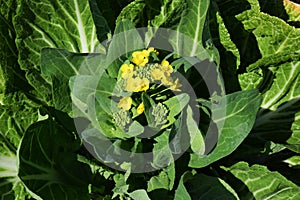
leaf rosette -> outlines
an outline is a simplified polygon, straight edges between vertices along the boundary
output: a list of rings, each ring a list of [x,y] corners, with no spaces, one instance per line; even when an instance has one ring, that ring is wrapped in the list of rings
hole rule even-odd
[[[112,93],[112,96],[100,96],[98,102],[103,102],[111,100],[110,107],[107,114],[111,116],[111,123],[104,131],[105,135],[108,129],[115,131],[115,133],[107,134],[108,137],[127,138],[139,135],[148,132],[147,136],[143,137],[149,137],[148,133],[163,131],[174,123],[174,117],[178,116],[182,110],[187,104],[189,100],[189,96],[185,93],[181,93],[181,84],[179,78],[175,78],[176,73],[167,60],[160,61],[157,55],[159,54],[157,50],[153,48],[150,48],[139,51],[134,51],[124,62],[119,68],[118,77],[116,78],[115,87]],[[97,108],[100,109],[97,113],[101,113],[101,109],[105,110],[105,108],[101,105]],[[144,130],[144,126],[148,126],[147,131]],[[184,100],[184,102],[180,104],[179,100]],[[101,118],[101,114],[97,116]]]

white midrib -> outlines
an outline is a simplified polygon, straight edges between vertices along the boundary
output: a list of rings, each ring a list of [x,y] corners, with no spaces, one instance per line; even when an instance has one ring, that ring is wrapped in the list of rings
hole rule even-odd
[[[191,56],[194,56],[196,52],[197,48],[197,42],[198,44],[197,40],[198,41],[200,26],[201,19],[200,15],[201,17],[200,12],[200,7],[201,1],[197,1],[200,3],[198,3],[197,12],[197,23],[196,27],[194,40],[193,43],[193,47],[191,53],[190,57]]]
[[[282,94],[282,93],[290,83],[290,81],[288,81],[287,80],[281,90],[277,92],[277,94],[271,99],[267,102],[261,106],[261,107],[266,109],[270,107],[274,102],[278,100]],[[298,65],[298,64],[294,65],[293,64],[292,69],[290,73],[290,77],[289,75],[288,80],[290,80],[292,77]]]
[[[79,32],[80,39],[81,45],[81,53],[88,53],[88,47],[87,40],[83,24],[80,11],[79,10],[78,1],[76,0],[74,0],[75,10],[77,18],[77,24]]]

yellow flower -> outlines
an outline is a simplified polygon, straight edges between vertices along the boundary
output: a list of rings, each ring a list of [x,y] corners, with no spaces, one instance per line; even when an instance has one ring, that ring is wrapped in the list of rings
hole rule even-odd
[[[180,83],[179,84],[179,79],[177,78],[172,84],[170,87],[171,90],[176,91],[181,91],[180,87],[183,85]]]
[[[144,66],[148,63],[149,59],[148,60],[149,54],[150,53],[146,50],[142,50],[144,51],[137,51],[132,53],[132,58],[133,56],[132,61],[133,63],[139,66]]]
[[[157,68],[156,68],[151,71],[151,75],[154,80],[161,80],[163,78],[164,74],[164,73],[161,69]]]
[[[168,66],[169,64],[170,63],[166,60],[163,60],[161,63],[162,66]]]
[[[167,60],[163,60],[161,63],[161,67],[162,71],[170,73],[174,72],[173,71],[173,67],[171,66]]]
[[[138,114],[142,114],[144,111],[144,105],[142,102],[137,108],[137,112]]]
[[[127,81],[125,88],[128,92],[136,92],[145,91],[149,89],[149,87],[150,81],[146,78],[142,78],[142,79],[138,77],[134,78],[130,77]]]
[[[130,109],[132,104],[132,98],[130,97],[124,97],[121,99],[120,100],[118,104],[118,108],[121,108],[125,111]]]
[[[151,52],[153,52],[157,55],[160,53],[155,49],[153,47],[149,47],[147,51],[150,53]]]
[[[169,73],[165,72],[164,71],[164,76],[162,78],[161,82],[165,85],[169,86],[173,85],[173,80]]]
[[[132,76],[133,68],[134,70],[134,65],[132,64],[127,65],[129,64],[123,64],[120,69],[122,72],[122,78],[128,78],[131,74]]]

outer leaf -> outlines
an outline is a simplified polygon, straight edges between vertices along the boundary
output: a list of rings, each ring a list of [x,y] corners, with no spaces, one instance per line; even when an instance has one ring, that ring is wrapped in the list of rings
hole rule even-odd
[[[157,189],[163,189],[170,190],[170,192],[173,188],[175,179],[175,167],[174,162],[167,167],[162,170],[159,174],[159,175],[151,177],[151,178],[148,182],[148,186],[147,191],[150,192]]]
[[[283,1],[285,9],[289,17],[289,21],[296,22],[300,22],[300,5],[288,0],[285,0]]]
[[[182,56],[192,57],[195,56],[202,60],[210,57],[204,49],[202,41],[202,37],[203,33],[204,25],[206,19],[206,15],[209,5],[209,0],[198,0],[194,1],[190,0],[187,0],[187,7],[184,11],[179,24],[175,30],[184,35],[178,34],[174,35],[169,39],[173,47],[175,52]]]
[[[295,115],[294,120],[294,121],[291,127],[292,132],[293,132],[290,138],[286,141],[288,143],[285,146],[291,150],[295,152],[300,153],[300,112],[299,112]]]
[[[74,152],[78,150],[80,141],[76,140],[74,135],[70,134],[63,128],[51,119],[33,124],[26,132],[22,141],[19,152],[19,176],[21,179],[31,191],[35,191],[37,195],[44,199],[62,199],[66,198],[77,199],[88,199],[88,182],[91,174],[88,166],[76,160],[76,155]]]
[[[232,153],[241,143],[246,137],[249,133],[254,123],[256,115],[261,103],[261,97],[256,89],[251,91],[246,91],[238,92],[222,97],[218,106],[212,108],[213,117],[213,121],[215,122],[218,129],[218,140],[216,146],[212,152],[207,155],[203,156],[199,156],[195,154],[191,154],[191,159],[189,165],[190,167],[199,168],[206,166],[215,161]],[[223,109],[226,109],[226,115],[224,116],[222,115]]]
[[[146,14],[143,12],[146,6],[146,4],[144,0],[135,0],[126,6],[121,12],[116,20],[116,23],[118,23],[125,19],[129,20],[137,26],[138,25],[143,26],[144,24],[144,20],[145,16],[142,14]]]
[[[0,95],[0,101],[2,94],[21,90],[28,91],[32,89],[25,78],[24,72],[22,72],[18,63],[18,51],[15,42],[16,37],[14,27],[13,29],[12,19],[16,11],[16,7],[17,5],[15,0],[11,0],[7,1],[0,1],[0,40],[2,41],[0,45]]]
[[[186,124],[190,137],[191,148],[195,154],[199,155],[200,156],[204,154],[205,150],[205,145],[203,136],[201,132],[198,127],[198,123],[194,120],[192,110],[189,105],[187,108],[187,115]]]
[[[17,149],[20,143],[22,137],[25,131],[31,123],[34,123],[37,119],[38,114],[36,105],[26,98],[26,96],[22,94],[16,94],[15,96],[7,95],[5,100],[11,105],[4,105],[0,106],[0,171],[0,199],[11,199],[22,200],[29,196],[30,196],[28,192],[18,176],[18,166]]]
[[[213,177],[202,174],[198,174],[194,175],[190,172],[186,172],[181,178],[179,184],[179,185],[175,193],[175,200],[201,199],[224,199],[229,200],[234,199],[238,199],[237,195],[232,188],[221,179],[217,178],[218,177]]]
[[[133,0],[117,0],[113,1],[107,0],[96,0],[94,1],[97,2],[97,6],[102,15],[106,20],[109,27],[112,32],[113,32],[117,23],[116,22],[118,16],[123,9],[124,11],[124,7],[125,7]],[[93,5],[91,5],[91,9],[92,11],[97,8],[92,8]],[[96,25],[97,27],[97,21],[95,18]],[[90,0],[93,2],[94,0]]]
[[[130,197],[134,200],[142,200],[140,199],[146,200],[150,200],[149,196],[148,196],[146,191],[141,189],[140,190],[136,190],[130,193],[129,194]]]
[[[163,167],[169,166],[173,161],[173,158],[172,153],[169,147],[169,138],[170,132],[168,131],[166,131],[162,133],[162,134],[155,138],[156,144],[154,144],[153,151],[153,165],[159,169]]]
[[[14,29],[15,27],[17,37],[16,42],[19,52],[19,61],[21,68],[26,71],[26,76],[30,84],[35,88],[38,93],[38,96],[45,101],[49,101],[51,94],[50,86],[52,84],[48,82],[40,75],[40,52],[44,47],[61,48],[75,52],[94,52],[99,43],[97,39],[96,30],[89,7],[88,1],[80,1],[76,0],[72,1],[54,0],[56,1],[47,0],[42,2],[38,0],[18,0],[18,7],[17,14],[14,18]]]
[[[70,77],[77,75],[96,75],[101,77],[102,74],[105,69],[104,64],[104,56],[101,54],[89,54],[91,55],[71,53],[65,50],[57,49],[52,49],[46,48],[42,50],[41,57],[41,66],[42,74],[46,77],[50,79],[52,83],[52,96],[53,106],[57,109],[66,112],[71,113],[71,102],[69,86],[69,81]]]
[[[152,19],[148,21],[148,24],[153,27],[162,27],[160,26],[167,27],[171,27],[176,24],[180,21],[180,15],[182,11],[186,8],[186,2],[183,0],[163,0],[162,5],[157,6],[157,1],[150,0],[146,1],[146,2],[149,7],[154,7],[152,13],[157,13],[157,9],[159,9],[159,14],[157,15]]]
[[[254,165],[249,167],[247,163],[243,162],[239,162],[231,167],[226,169],[228,171],[243,182],[248,188],[255,198],[256,199],[296,199],[300,198],[300,190],[298,186],[288,180],[277,172],[272,172],[268,170],[266,166]]]

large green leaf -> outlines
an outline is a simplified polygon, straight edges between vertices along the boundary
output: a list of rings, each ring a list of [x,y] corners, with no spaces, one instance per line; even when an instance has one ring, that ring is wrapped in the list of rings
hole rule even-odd
[[[252,128],[256,117],[256,114],[260,106],[261,102],[261,96],[257,90],[251,90],[249,91],[244,91],[238,92],[224,96],[219,101],[219,106],[212,106],[212,119],[216,124],[218,135],[217,143],[215,147],[212,152],[207,155],[200,156],[196,154],[191,154],[191,159],[189,165],[190,167],[199,168],[206,166],[215,161],[232,153],[241,143],[247,136]],[[206,145],[207,144],[212,141],[206,141]]]
[[[134,24],[136,27],[141,26],[145,26],[145,16],[144,9],[146,8],[146,4],[144,0],[136,0],[132,2],[125,7],[118,16],[117,20],[116,18],[116,23],[118,23],[125,19],[129,20],[134,23]]]
[[[40,53],[42,49],[46,47],[55,48],[62,48],[74,52],[95,52],[99,44],[97,37],[96,30],[89,7],[88,1],[80,1],[76,0],[72,1],[66,1],[58,0],[52,1],[48,0],[44,1],[33,0],[18,0],[18,7],[16,16],[14,18],[14,28],[16,32],[16,43],[18,50],[20,68],[26,71],[26,76],[29,82],[36,90],[38,96],[45,101],[49,101],[51,97],[51,91],[50,86],[52,83],[43,78],[40,73]]]
[[[267,167],[259,165],[248,166],[248,164],[244,162],[240,162],[230,167],[225,169],[237,178],[241,180],[248,188],[251,193],[255,199],[300,199],[300,188],[296,185],[288,180],[283,176],[277,172],[272,172],[267,169]]]
[[[295,114],[299,111],[300,107],[299,100],[300,94],[299,85],[300,81],[299,77],[300,69],[300,52],[298,51],[300,30],[290,25],[283,20],[279,18],[260,12],[259,3],[255,0],[248,1],[251,3],[252,9],[244,12],[238,15],[237,19],[243,23],[245,29],[250,32],[255,36],[262,58],[250,65],[247,69],[249,73],[242,75],[243,82],[247,81],[251,83],[251,79],[259,82],[256,87],[261,88],[263,99],[261,107],[264,109],[259,112],[253,131],[253,137],[265,141],[272,141],[285,144],[294,151],[298,151],[298,133],[292,134],[291,131],[296,131],[296,129],[292,129],[292,124],[298,124],[295,118]],[[260,71],[258,76],[258,71]]]
[[[50,119],[32,124],[27,130],[23,138],[19,151],[19,173],[18,175],[25,184],[27,188],[34,192],[43,199],[89,199],[88,192],[88,186],[91,176],[90,169],[88,165],[78,162],[75,153],[80,147],[80,142],[76,136],[69,132],[51,118]]]
[[[69,80],[72,76],[79,75],[94,75],[101,76],[101,75],[105,69],[104,64],[105,60],[103,54],[83,54],[71,53],[65,50],[59,49],[54,49],[46,48],[42,50],[41,57],[41,71],[43,75],[51,80],[52,84],[52,103],[55,108],[59,110],[71,113],[72,104],[70,94],[69,84]]]
[[[25,78],[25,74],[22,71],[18,63],[18,51],[15,42],[16,36],[15,31],[13,27],[12,20],[15,14],[17,5],[15,0],[11,0],[9,1],[0,1],[0,40],[2,41],[0,45],[0,92],[1,96],[5,93],[13,92],[21,90],[28,91],[32,89]]]
[[[0,116],[0,199],[12,199],[22,200],[26,197],[30,196],[28,192],[21,181],[18,176],[18,165],[17,150],[20,143],[22,137],[26,129],[33,123],[37,120],[38,114],[36,105],[28,99],[27,100],[26,96],[20,93],[20,94],[11,95],[6,95],[5,101],[6,105],[0,105],[0,111],[1,115]]]
[[[292,132],[293,132],[290,138],[287,139],[287,144],[285,146],[294,151],[298,153],[300,153],[300,112],[297,112],[294,117],[294,121],[291,127]]]
[[[161,171],[159,173],[157,176],[152,176],[150,180],[148,182],[147,192],[150,192],[154,190],[161,189],[172,190],[174,185],[175,177],[175,167],[174,163],[172,163]]]
[[[173,47],[175,52],[183,56],[191,56],[191,57],[195,56],[202,60],[210,57],[205,50],[202,41],[203,31],[206,18],[207,11],[209,7],[209,0],[198,0],[194,1],[190,0],[187,0],[187,7],[182,14],[181,19],[176,29],[180,34],[175,34],[170,38],[170,42]]]
[[[186,7],[186,2],[183,0],[165,0],[161,1],[149,0],[135,0],[124,8],[118,17],[117,22],[121,21],[123,19],[127,19],[133,22],[136,27],[148,27],[146,26],[155,27],[164,27],[169,28],[177,24],[180,20],[181,13]]]
[[[111,31],[113,32],[118,21],[117,22],[117,18],[121,11],[123,11],[126,6],[132,2],[132,0],[117,0],[113,1],[107,0],[91,0],[92,4],[91,7],[92,13],[94,9],[99,9],[100,13],[99,14],[101,13],[101,17],[104,17]],[[93,16],[97,27],[97,21],[99,16]],[[97,3],[97,8],[94,8],[95,5],[94,2]]]
[[[177,189],[175,193],[175,200],[180,200],[203,199],[224,199],[228,200],[239,199],[234,191],[226,182],[219,178],[215,177],[208,176],[203,174],[194,174],[190,172],[186,172],[186,173],[182,175]]]

